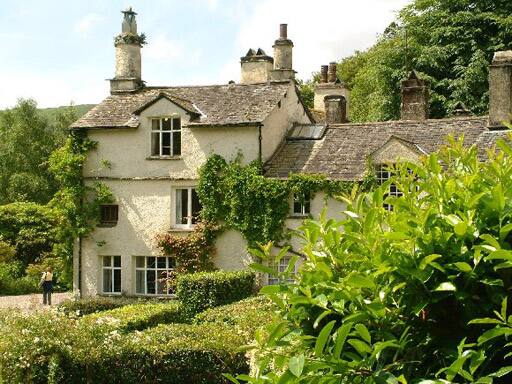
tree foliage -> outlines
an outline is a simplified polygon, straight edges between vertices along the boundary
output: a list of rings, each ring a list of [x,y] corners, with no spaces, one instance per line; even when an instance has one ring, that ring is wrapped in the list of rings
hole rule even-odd
[[[431,99],[430,103],[431,117],[437,118],[449,115],[456,103],[463,102],[474,114],[483,114],[487,111],[488,101],[488,67],[495,51],[512,48],[512,3],[504,0],[416,0],[401,10],[397,20],[386,29],[377,43],[366,51],[356,52],[353,56],[343,59],[338,67],[338,76],[352,88],[351,99],[351,120],[358,121],[387,120],[399,118],[400,104],[400,82],[410,69],[415,69],[421,77],[429,81],[431,90]],[[407,49],[405,39],[407,30]]]
[[[48,169],[47,161],[52,151],[63,144],[67,134],[66,130],[70,123],[76,119],[76,115],[72,107],[59,112],[55,118],[55,123],[50,123],[48,118],[38,110],[36,102],[30,99],[20,99],[14,108],[4,111],[0,115],[0,204],[21,201],[30,201],[44,204],[50,200],[57,189],[57,184]]]
[[[508,141],[497,141],[501,152],[489,152],[487,163],[479,162],[477,148],[463,148],[462,139],[430,155],[419,164],[405,163],[392,168],[394,175],[388,182],[370,192],[352,195],[348,200],[343,221],[325,220],[305,222],[302,231],[304,261],[293,283],[264,287],[263,291],[280,307],[281,321],[267,332],[260,332],[256,345],[260,357],[254,376],[242,378],[253,383],[471,383],[510,383],[512,320],[509,312],[512,259],[512,147]],[[384,196],[392,182],[405,194],[401,197]],[[289,269],[279,275],[284,280],[291,278],[296,256],[292,256]],[[263,260],[270,257],[270,245],[254,251]],[[285,250],[273,257],[278,261],[287,254]],[[392,212],[383,208],[384,203],[393,205]]]

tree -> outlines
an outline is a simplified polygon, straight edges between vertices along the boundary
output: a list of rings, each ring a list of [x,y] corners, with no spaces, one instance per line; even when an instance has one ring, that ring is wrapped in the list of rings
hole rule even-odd
[[[438,118],[448,116],[457,102],[463,102],[474,114],[485,114],[488,107],[488,67],[495,51],[512,48],[512,3],[505,0],[416,0],[401,11],[397,20],[388,27],[375,45],[363,52],[357,52],[352,56],[341,60],[338,70],[340,77],[352,88],[351,101],[351,118],[356,121],[382,120],[399,118],[400,104],[400,83],[409,69],[415,69],[421,77],[429,81],[431,90],[431,117]],[[407,51],[405,39],[407,33]]]
[[[72,106],[58,113],[55,119],[55,124],[50,123],[47,117],[38,111],[36,102],[31,99],[20,99],[14,108],[4,111],[0,116],[0,204],[4,204],[19,201],[28,201],[46,204],[57,190],[56,182],[48,170],[47,161],[52,151],[62,145],[67,135],[66,130],[70,123],[76,119],[76,114]]]

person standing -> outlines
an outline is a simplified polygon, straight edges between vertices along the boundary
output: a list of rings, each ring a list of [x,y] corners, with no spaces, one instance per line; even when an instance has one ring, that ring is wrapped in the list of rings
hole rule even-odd
[[[47,305],[45,304],[51,305],[51,296],[53,285],[53,274],[52,267],[48,267],[46,271],[47,272],[44,272],[41,278],[41,285],[43,289],[43,305]]]

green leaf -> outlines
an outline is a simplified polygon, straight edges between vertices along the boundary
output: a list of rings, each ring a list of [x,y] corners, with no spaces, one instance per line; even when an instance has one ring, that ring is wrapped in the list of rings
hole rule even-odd
[[[455,226],[463,221],[456,215],[452,214],[449,215],[445,216],[445,219],[447,223],[453,226]]]
[[[512,366],[507,366],[499,369],[498,371],[491,374],[488,376],[495,377],[502,377],[512,372]]]
[[[468,263],[464,262],[457,262],[453,264],[458,268],[456,269],[458,269],[462,272],[468,273],[472,271],[472,268]]]
[[[355,327],[354,327],[357,332],[362,338],[365,341],[369,344],[371,344],[371,336],[367,328],[362,324],[356,324]]]
[[[372,279],[363,275],[359,274],[353,274],[349,276],[345,279],[345,283],[353,287],[358,288],[365,288],[374,289],[375,285]]]
[[[426,266],[429,265],[435,260],[442,257],[440,254],[432,254],[427,256],[422,259],[419,265],[419,269],[421,270],[425,269]]]
[[[333,313],[333,311],[329,310],[325,310],[323,313],[318,316],[313,325],[313,328],[316,329],[321,320],[328,315]]]
[[[454,231],[456,235],[460,237],[464,237],[466,235],[467,229],[468,228],[467,223],[463,221],[459,223],[454,226]]]
[[[484,240],[485,240],[485,242],[496,249],[501,249],[501,247],[499,243],[492,235],[488,234],[483,234],[479,237]]]
[[[302,373],[304,367],[305,359],[304,354],[300,354],[302,355],[291,357],[289,361],[289,369],[292,374],[297,377],[300,377]]]
[[[248,266],[252,269],[258,272],[264,273],[273,276],[277,275],[277,273],[276,269],[271,268],[267,266],[257,263],[252,263]]]
[[[433,290],[436,291],[456,291],[456,288],[454,284],[450,282],[444,282],[440,284]]]
[[[512,329],[508,328],[502,328],[498,327],[487,331],[482,334],[478,339],[478,344],[480,345],[492,339],[505,335],[512,334]]]
[[[316,341],[314,350],[317,357],[319,357],[323,355],[323,351],[330,334],[332,329],[334,326],[337,320],[333,320],[323,327],[318,336]]]
[[[499,235],[501,240],[504,240],[512,229],[512,223],[508,223],[510,224],[507,224],[500,229],[500,235]]]
[[[507,250],[503,249],[499,249],[495,251],[490,253],[489,255],[485,257],[485,260],[503,260],[512,261],[512,251]]]
[[[372,351],[371,347],[368,344],[361,340],[357,339],[351,339],[347,340],[347,344],[348,343],[354,347],[358,353],[362,356],[364,356],[371,353]]]
[[[336,340],[333,354],[335,358],[339,358],[344,345],[346,339],[352,327],[352,323],[348,322],[346,322],[339,328],[336,334]]]
[[[468,324],[504,324],[502,323],[504,322],[494,318],[477,318],[479,319],[474,319],[468,322]]]

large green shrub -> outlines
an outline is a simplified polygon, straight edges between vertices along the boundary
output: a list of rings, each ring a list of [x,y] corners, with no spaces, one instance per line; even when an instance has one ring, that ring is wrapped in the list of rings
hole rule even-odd
[[[247,343],[251,342],[254,338],[255,331],[261,327],[268,326],[280,318],[276,313],[277,308],[266,296],[255,296],[229,304],[205,310],[195,316],[194,321],[197,324],[206,323],[221,324],[231,328],[231,329],[244,337]]]
[[[177,296],[182,303],[185,315],[192,317],[196,314],[205,310],[205,309],[227,304],[243,299],[252,295],[255,283],[255,276],[253,272],[249,271],[239,271],[235,272],[219,271],[214,272],[201,272],[197,273],[180,275],[177,280]]]
[[[395,176],[387,183],[371,192],[348,197],[345,218],[339,222],[324,219],[306,222],[302,229],[304,261],[293,283],[266,287],[262,290],[269,295],[280,309],[281,320],[267,337],[258,339],[262,358],[251,382],[256,383],[432,383],[509,383],[512,366],[509,341],[512,334],[512,318],[507,310],[512,279],[512,147],[504,141],[498,141],[500,153],[488,153],[489,160],[481,163],[476,148],[464,148],[460,140],[422,160],[421,164],[402,164],[393,169]],[[393,182],[404,195],[398,198],[384,196],[389,184]],[[393,211],[383,209],[383,203],[392,204]],[[291,268],[279,277],[290,278]],[[270,257],[259,250],[258,256]]]
[[[82,318],[82,322],[97,323],[114,323],[117,329],[124,332],[131,332],[137,330],[141,330],[155,326],[159,324],[182,323],[187,320],[183,314],[180,303],[172,301],[164,303],[133,304],[110,310],[87,315]]]

